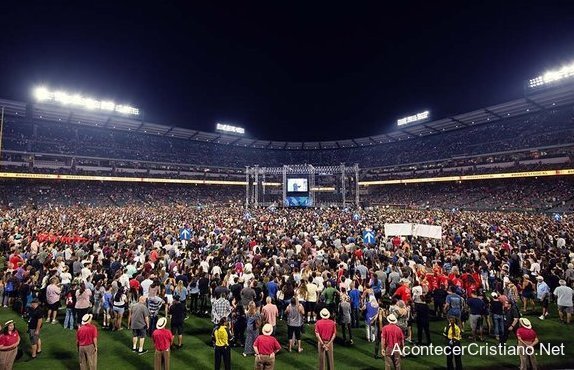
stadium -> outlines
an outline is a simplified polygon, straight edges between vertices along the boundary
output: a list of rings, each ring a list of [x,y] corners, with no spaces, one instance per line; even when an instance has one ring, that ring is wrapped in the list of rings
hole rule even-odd
[[[250,133],[261,128],[239,125],[228,119],[194,126],[145,112],[154,106],[138,107],[114,99],[39,81],[25,88],[27,97],[10,93],[0,100],[0,206],[2,210],[0,273],[0,369],[90,369],[113,367],[120,369],[229,369],[333,368],[356,369],[403,368],[409,369],[564,368],[574,367],[574,341],[570,336],[574,274],[574,63],[554,66],[535,75],[522,75],[521,94],[486,105],[470,103],[453,115],[424,108],[399,115],[384,129],[366,124],[372,134],[355,136],[349,126],[346,137],[321,139],[299,127],[298,140],[280,140],[283,128],[266,138]]]
[[[303,174],[311,187],[303,193],[311,206],[377,205],[442,207],[448,209],[498,209],[555,212],[572,212],[572,184],[568,176],[572,174],[574,94],[571,84],[567,83],[516,100],[433,121],[412,124],[381,135],[324,142],[285,142],[260,140],[220,132],[214,133],[197,131],[109,114],[89,112],[72,106],[50,104],[40,100],[29,103],[0,100],[4,113],[2,178],[50,178],[50,173],[58,178],[95,181],[112,178],[121,184],[106,190],[120,197],[132,197],[135,202],[145,202],[153,188],[141,189],[141,194],[131,194],[134,182],[194,184],[198,196],[182,195],[181,204],[191,205],[185,199],[201,202],[212,201],[218,190],[230,195],[219,199],[247,206],[285,205],[288,190],[287,179]],[[504,194],[502,199],[472,198],[446,203],[441,199],[419,203],[425,192],[433,192],[432,184],[440,182],[441,193],[456,194],[458,190],[443,182],[459,183],[464,190],[484,195],[480,188],[491,183],[504,187],[504,181],[492,181],[509,177],[522,180],[511,182],[520,188],[520,194]],[[117,203],[104,197],[90,199],[65,199],[70,203],[98,204]],[[413,184],[405,195],[396,184]],[[177,193],[182,187],[165,186],[164,191]],[[538,187],[543,188],[534,199],[528,195]],[[47,190],[58,192],[58,187],[46,182]],[[22,200],[7,198],[6,202],[21,205]],[[559,176],[550,179],[552,186],[547,185],[547,176]]]

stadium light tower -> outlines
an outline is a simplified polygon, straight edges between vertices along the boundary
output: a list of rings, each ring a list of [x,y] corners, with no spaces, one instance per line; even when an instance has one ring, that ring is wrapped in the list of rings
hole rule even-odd
[[[430,116],[430,112],[427,110],[416,114],[404,117],[397,120],[397,126],[401,126],[416,122],[420,122],[428,120]]]
[[[548,86],[557,83],[564,82],[567,80],[572,80],[574,76],[574,63],[564,66],[559,69],[547,71],[544,74],[529,80],[527,85],[530,89],[534,89]]]
[[[127,115],[139,115],[140,113],[139,109],[128,105],[123,105],[117,104],[112,101],[94,99],[90,97],[86,97],[79,94],[71,94],[64,91],[51,91],[47,88],[43,86],[38,86],[33,91],[33,95],[37,102],[42,102],[55,103],[67,106],[74,106],[89,110],[96,110],[119,113]]]
[[[220,131],[220,132],[236,134],[243,135],[245,134],[245,129],[242,127],[227,124],[223,123],[216,123],[216,131]]]

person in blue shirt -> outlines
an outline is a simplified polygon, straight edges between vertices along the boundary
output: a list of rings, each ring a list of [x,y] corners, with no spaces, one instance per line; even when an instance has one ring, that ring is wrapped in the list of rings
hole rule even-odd
[[[542,311],[542,315],[538,318],[543,321],[548,314],[548,310],[549,300],[551,292],[549,287],[542,276],[538,275],[536,278],[537,282],[536,288],[537,300],[541,301]]]
[[[276,296],[278,289],[277,283],[275,282],[276,278],[267,282],[266,286],[269,298],[270,297],[271,297],[273,302],[277,301],[276,300]]]
[[[360,309],[361,293],[358,289],[359,282],[355,282],[348,294],[350,299],[351,309],[351,325],[354,329],[359,327],[359,313]]]
[[[462,328],[461,317],[462,309],[464,302],[463,298],[460,295],[456,294],[456,286],[451,286],[449,290],[451,292],[446,296],[445,310],[447,314],[447,318],[454,317],[458,326]]]
[[[482,317],[483,312],[485,309],[485,304],[483,300],[477,297],[475,293],[471,292],[467,302],[470,312],[469,319],[472,332],[472,338],[475,342],[478,335],[483,342]]]

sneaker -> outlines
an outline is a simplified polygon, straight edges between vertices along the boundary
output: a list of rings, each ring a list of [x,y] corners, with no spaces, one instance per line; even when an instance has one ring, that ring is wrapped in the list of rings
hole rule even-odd
[[[132,352],[138,352],[138,349],[136,348],[132,348]]]
[[[57,324],[58,323],[57,320],[53,319],[55,320],[52,320],[51,324]]]
[[[145,349],[141,351],[136,352],[139,354],[137,355],[142,355],[148,352],[148,351],[149,350]]]
[[[540,321],[541,320],[544,320],[546,318],[544,317],[546,316],[543,315],[539,316]]]

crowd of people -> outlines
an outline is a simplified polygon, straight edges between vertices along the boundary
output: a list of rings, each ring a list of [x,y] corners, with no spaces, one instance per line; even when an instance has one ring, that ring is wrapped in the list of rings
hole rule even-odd
[[[493,212],[459,212],[436,210],[404,210],[384,208],[354,209],[250,209],[212,205],[197,207],[142,204],[111,207],[16,208],[4,211],[1,219],[0,303],[27,317],[31,359],[42,353],[42,324],[61,324],[66,329],[76,330],[84,370],[96,368],[97,330],[91,322],[96,319],[103,329],[132,331],[132,350],[139,355],[147,353],[146,338],[152,338],[156,369],[169,368],[170,349],[183,349],[184,321],[191,314],[211,319],[215,368],[231,366],[230,346],[242,346],[244,356],[253,356],[258,369],[273,368],[275,356],[283,344],[288,351],[312,351],[301,342],[302,331],[315,330],[319,368],[334,368],[334,340],[341,335],[343,345],[356,346],[353,329],[365,327],[364,338],[373,343],[372,357],[384,357],[387,368],[400,366],[402,356],[392,349],[410,342],[430,345],[429,321],[446,317],[444,334],[452,347],[460,346],[463,331],[470,329],[472,341],[492,336],[501,343],[512,341],[525,346],[536,345],[535,325],[524,315],[543,321],[556,302],[560,320],[566,325],[571,324],[574,275],[574,221],[568,215],[559,220],[540,214]],[[441,239],[384,234],[384,223],[412,222],[443,227]],[[10,370],[20,341],[13,322],[7,322],[0,338],[0,361]],[[276,328],[281,319],[287,326],[287,338],[278,338]],[[461,357],[448,356],[449,368],[461,368]],[[366,230],[372,230],[376,240],[368,245],[361,237]],[[521,355],[521,362],[535,367],[535,358]],[[65,317],[57,316],[60,306],[66,307]]]
[[[554,178],[472,181],[444,183],[431,183],[370,186],[360,193],[360,200],[363,205],[391,206],[398,208],[411,208],[418,209],[431,208],[473,210],[534,211],[552,213],[569,213],[574,211],[574,179],[565,176]],[[58,207],[79,206],[88,207],[161,206],[167,203],[174,205],[195,206],[206,204],[241,205],[245,202],[245,186],[158,184],[87,182],[68,182],[25,180],[5,181],[0,186],[0,206],[18,208],[30,206],[54,208]],[[315,192],[315,204],[322,207],[341,203],[341,194],[336,190],[332,192]],[[264,194],[260,191],[260,202],[267,205],[271,203],[282,204],[282,193],[280,187],[267,188]],[[78,184],[86,191],[76,192]]]

